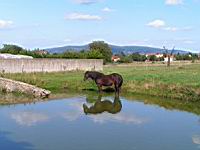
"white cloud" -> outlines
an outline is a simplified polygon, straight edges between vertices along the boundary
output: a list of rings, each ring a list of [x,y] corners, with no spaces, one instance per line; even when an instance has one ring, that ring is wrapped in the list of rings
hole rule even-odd
[[[183,4],[183,0],[166,0],[165,3],[167,5],[178,5]]]
[[[187,44],[195,44],[195,41],[191,40],[185,40],[184,43]]]
[[[64,42],[71,42],[71,39],[67,39],[69,38],[65,39],[64,38]]]
[[[178,31],[188,31],[192,30],[192,27],[166,27],[162,29],[165,29],[163,30],[175,32]]]
[[[115,10],[108,7],[106,7],[101,10],[104,12],[113,12]]]
[[[0,20],[0,29],[10,28],[13,24],[13,22],[11,21],[4,20]]]
[[[197,42],[189,38],[176,38],[175,40],[174,38],[174,43],[178,43],[183,44],[181,43],[186,44],[193,44]]]
[[[162,20],[157,19],[157,20],[152,21],[147,24],[147,26],[153,27],[156,28],[160,28],[165,26],[165,22]]]
[[[195,41],[191,39],[186,37],[185,38],[183,37],[179,37],[181,38],[175,38],[170,40],[177,43],[183,43],[188,44],[195,43]],[[169,39],[168,41],[170,41]]]
[[[187,27],[175,27],[167,26],[165,22],[165,21],[159,19],[155,19],[157,20],[154,20],[146,24],[148,26],[155,28],[164,30],[173,32],[180,31],[188,31],[192,29],[193,28],[189,26]]]
[[[180,30],[176,27],[164,27],[166,28],[162,28],[167,31],[171,31],[174,32]]]
[[[67,20],[84,20],[82,21],[86,20],[84,21],[95,20],[102,20],[102,17],[101,17],[97,15],[93,15],[80,13],[72,13],[65,16],[66,21]]]
[[[25,111],[23,112],[15,112],[11,114],[11,118],[15,120],[17,124],[18,123],[20,125],[27,126],[31,126],[36,124],[40,122],[44,122],[48,120],[50,118],[47,115],[40,113],[31,112],[27,111],[27,112]]]
[[[75,2],[79,4],[88,5],[93,4],[99,2],[99,0],[74,0]]]

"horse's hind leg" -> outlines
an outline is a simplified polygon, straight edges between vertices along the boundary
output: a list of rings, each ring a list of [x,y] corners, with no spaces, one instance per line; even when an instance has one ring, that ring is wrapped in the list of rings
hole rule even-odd
[[[118,91],[120,94],[121,91],[121,87],[119,87]]]

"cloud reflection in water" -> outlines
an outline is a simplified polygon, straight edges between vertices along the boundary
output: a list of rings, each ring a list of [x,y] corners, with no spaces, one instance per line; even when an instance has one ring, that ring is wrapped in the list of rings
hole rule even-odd
[[[38,124],[36,123],[45,122],[50,119],[49,118],[46,114],[35,112],[27,111],[23,111],[21,112],[15,112],[11,113],[11,118],[15,120],[17,124],[24,126],[32,126]]]
[[[192,138],[193,143],[198,145],[198,148],[200,148],[200,135],[193,135]]]
[[[141,124],[145,123],[147,120],[147,119],[132,115],[129,115],[125,113],[114,114],[104,113],[103,114],[93,115],[88,116],[95,122],[98,123],[105,123],[111,121],[113,121],[123,123]]]

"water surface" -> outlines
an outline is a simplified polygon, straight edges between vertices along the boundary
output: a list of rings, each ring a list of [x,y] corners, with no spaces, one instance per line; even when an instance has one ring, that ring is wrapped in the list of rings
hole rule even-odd
[[[157,105],[151,105],[132,99],[128,100],[122,97],[119,100],[111,96],[105,97],[78,96],[70,98],[24,105],[23,104],[4,106],[0,106],[0,150],[8,149],[17,150],[84,150],[104,150],[108,149],[121,150],[172,150],[193,150],[200,149],[200,124],[198,115],[184,111],[166,109]]]

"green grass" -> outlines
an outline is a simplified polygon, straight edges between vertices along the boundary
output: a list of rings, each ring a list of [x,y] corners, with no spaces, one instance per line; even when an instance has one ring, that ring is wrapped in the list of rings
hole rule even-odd
[[[158,96],[168,98],[182,99],[187,100],[191,100],[195,101],[200,100],[200,65],[198,64],[191,64],[189,65],[182,66],[178,65],[174,65],[170,67],[167,67],[163,65],[161,66],[133,66],[125,67],[127,66],[111,67],[105,68],[105,72],[109,73],[117,71],[118,73],[122,74],[125,80],[124,86],[123,87],[123,91],[125,91],[131,93],[136,93],[150,95]]]
[[[170,67],[166,67],[165,65],[158,65],[160,66],[154,65],[148,66],[140,65],[142,66],[130,65],[113,65],[105,66],[103,72],[107,74],[115,72],[121,74],[124,79],[124,83],[122,89],[122,93],[134,93],[146,95],[151,95],[161,97],[177,99],[195,101],[200,100],[200,64],[192,64],[188,65],[174,65]],[[84,72],[78,71],[74,72],[70,72],[48,73],[35,73],[11,74],[7,74],[1,75],[4,77],[21,81],[35,85],[48,90],[52,91],[53,94],[62,93],[70,91],[82,92],[84,88],[85,89],[97,89],[95,83],[90,81],[84,82],[83,79]]]
[[[131,81],[146,82],[158,82],[166,84],[171,84],[188,85],[200,88],[200,65],[198,64],[192,64],[194,65],[176,66],[169,67],[163,66],[147,66],[149,67],[143,66],[134,66],[124,67],[126,66],[118,67],[107,67],[104,69],[106,73],[108,73],[117,72],[122,74],[127,82]]]

